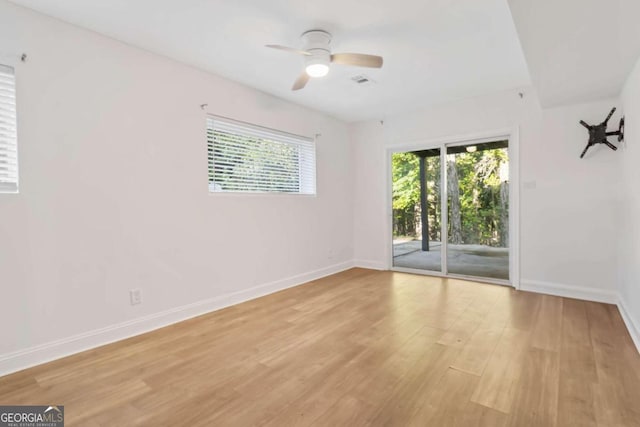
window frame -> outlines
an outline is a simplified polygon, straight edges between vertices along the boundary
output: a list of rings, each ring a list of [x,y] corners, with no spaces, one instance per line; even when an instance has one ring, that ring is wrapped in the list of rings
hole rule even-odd
[[[2,56],[0,56],[0,66],[11,70],[13,74],[13,92],[15,99],[14,104],[15,124],[14,122],[15,130],[14,146],[16,154],[15,159],[16,163],[15,168],[16,177],[15,182],[15,189],[8,188],[11,183],[6,183],[8,184],[6,188],[0,184],[0,194],[20,194],[20,160],[18,130],[18,77],[17,79],[18,71],[18,66],[19,62],[13,58]]]
[[[298,197],[317,197],[317,155],[316,138],[304,136],[288,132],[218,115],[207,113],[205,123],[205,138],[207,142],[207,174],[208,194],[218,196],[224,195],[229,196],[258,195],[273,197],[293,196]],[[269,139],[258,134],[280,135],[285,139],[299,140],[300,144],[296,146],[300,151],[297,165],[299,176],[298,191],[259,190],[255,189],[249,190],[234,189],[230,190],[214,189],[216,184],[209,181],[215,162],[211,156],[209,132],[215,130],[214,124],[216,121],[242,128],[246,133],[256,132],[249,137],[269,141]],[[312,164],[306,163],[310,171],[305,174],[303,168],[305,156],[310,156],[306,160]],[[274,142],[293,146],[297,144],[273,139]],[[304,143],[311,145],[306,149],[301,149]],[[307,178],[309,182],[304,182],[303,177]],[[211,140],[211,146],[216,143]],[[303,190],[306,186],[307,190]]]

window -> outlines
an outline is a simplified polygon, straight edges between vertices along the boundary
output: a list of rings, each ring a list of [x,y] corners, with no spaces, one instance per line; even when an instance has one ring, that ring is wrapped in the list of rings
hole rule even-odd
[[[214,116],[207,118],[208,166],[209,192],[251,192],[315,194],[315,145],[312,139]]]
[[[17,146],[16,109],[15,78],[14,69],[4,65],[0,65],[0,193],[18,193],[18,169]]]

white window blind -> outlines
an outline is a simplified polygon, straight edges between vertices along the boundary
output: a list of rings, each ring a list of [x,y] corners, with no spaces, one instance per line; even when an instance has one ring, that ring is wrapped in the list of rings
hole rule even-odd
[[[18,166],[17,143],[16,108],[15,81],[15,76],[13,68],[4,65],[0,65],[0,192],[10,193],[14,193],[18,191]]]
[[[214,192],[266,192],[308,194],[316,194],[315,144],[312,139],[219,117],[212,116],[207,119],[208,162],[209,176],[209,191]]]

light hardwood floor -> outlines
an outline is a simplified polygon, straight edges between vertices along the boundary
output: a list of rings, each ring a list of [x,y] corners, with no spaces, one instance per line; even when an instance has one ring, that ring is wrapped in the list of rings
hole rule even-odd
[[[0,404],[64,404],[67,426],[253,426],[366,426],[640,426],[640,360],[615,306],[510,290],[505,287],[397,273],[355,269],[130,339],[0,378]]]

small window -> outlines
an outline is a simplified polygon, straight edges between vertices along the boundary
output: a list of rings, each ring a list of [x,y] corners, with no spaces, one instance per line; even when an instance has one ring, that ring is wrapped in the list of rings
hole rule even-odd
[[[315,194],[316,190],[315,179],[315,145],[312,139],[218,117],[208,117],[207,122],[208,166],[209,192],[253,192],[276,193]]]
[[[18,166],[17,141],[15,79],[14,69],[4,65],[0,65],[0,193],[18,193]]]

